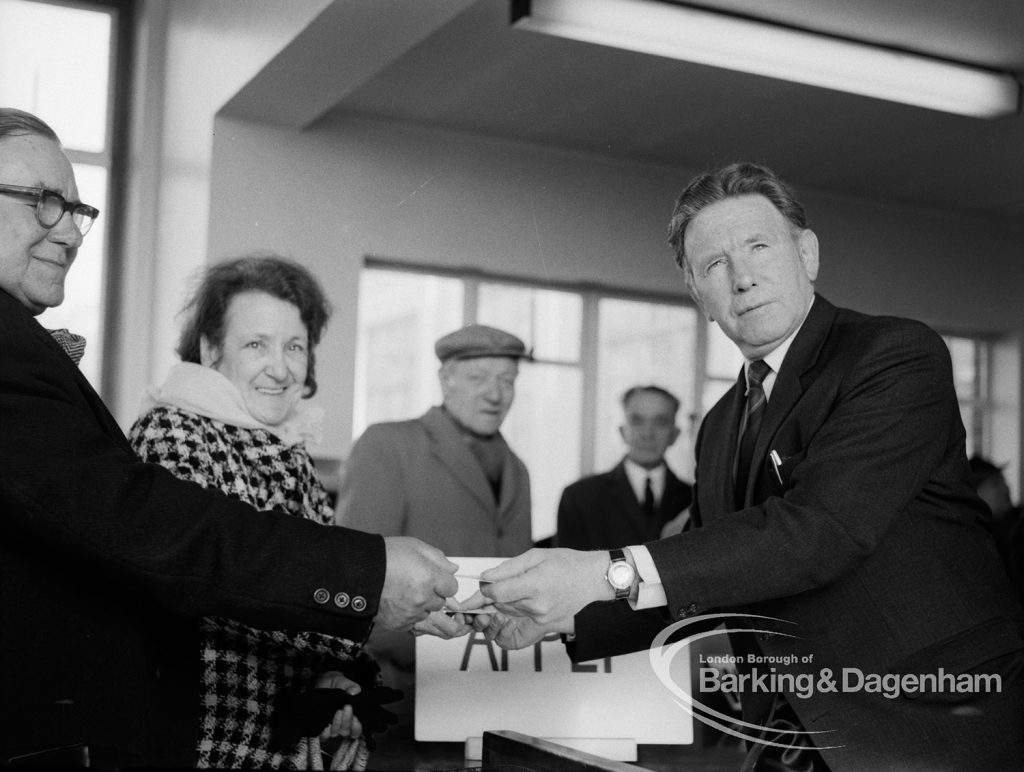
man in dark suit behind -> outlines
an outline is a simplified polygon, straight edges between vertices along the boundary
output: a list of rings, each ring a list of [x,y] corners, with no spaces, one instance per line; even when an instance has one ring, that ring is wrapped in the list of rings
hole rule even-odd
[[[583,478],[566,487],[561,496],[558,511],[557,546],[579,549],[609,549],[658,539],[667,524],[680,517],[692,500],[691,487],[677,478],[666,464],[664,454],[680,435],[676,420],[680,402],[674,395],[660,386],[632,386],[622,397],[624,420],[619,432],[627,446],[626,456],[612,470]]]
[[[621,556],[599,551],[532,550],[483,574],[482,594],[497,604],[498,613],[476,622],[507,648],[528,645],[549,631],[575,635],[569,653],[585,661],[648,647],[656,634],[720,621],[707,615],[725,612],[736,656],[747,738],[759,731],[747,769],[790,769],[791,751],[810,769],[957,772],[1019,769],[1024,755],[1024,617],[983,522],[989,515],[972,488],[949,353],[939,334],[914,320],[870,316],[834,306],[813,291],[818,271],[818,242],[790,188],[763,166],[736,164],[695,178],[679,196],[669,237],[694,299],[739,348],[746,361],[734,387],[708,412],[697,438],[697,467],[691,527],[678,535],[630,548]],[[699,680],[692,691],[695,701],[726,686]]]

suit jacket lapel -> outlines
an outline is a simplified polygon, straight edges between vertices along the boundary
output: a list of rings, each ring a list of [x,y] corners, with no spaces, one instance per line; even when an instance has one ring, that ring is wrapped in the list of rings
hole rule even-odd
[[[458,481],[478,499],[488,512],[496,516],[497,510],[493,493],[479,462],[473,454],[456,426],[439,408],[433,407],[423,416],[423,422],[428,429],[431,440],[430,452]]]
[[[114,440],[122,449],[134,456],[134,452],[120,427],[79,367],[71,359],[51,335],[48,330],[41,325],[36,317],[31,316],[24,307],[5,292],[0,291],[0,305],[9,305],[11,310],[29,331],[31,336],[39,341],[40,345],[51,352],[50,356],[64,374],[73,381],[98,422],[110,438]]]
[[[637,499],[634,491],[625,470],[624,461],[620,461],[618,465],[612,469],[609,477],[610,491],[615,506],[610,508],[621,512],[630,529],[636,534],[644,538],[647,530],[646,515]]]
[[[677,516],[682,510],[677,508],[676,504],[678,497],[682,495],[680,491],[684,486],[681,480],[675,476],[671,469],[666,466],[665,490],[659,503],[658,512],[660,520],[660,524],[664,524]]]
[[[805,390],[802,379],[803,375],[814,366],[836,315],[836,308],[822,297],[817,295],[808,315],[785,357],[772,390],[771,398],[767,404],[760,434],[754,448],[750,474],[747,484],[746,505],[751,504],[757,476],[765,469],[764,461],[772,448],[772,442],[776,431],[798,402]]]

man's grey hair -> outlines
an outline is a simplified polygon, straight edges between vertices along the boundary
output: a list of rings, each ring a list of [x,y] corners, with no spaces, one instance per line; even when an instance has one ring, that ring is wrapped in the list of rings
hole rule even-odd
[[[797,229],[802,230],[808,227],[803,207],[797,200],[791,188],[769,168],[751,163],[736,163],[697,176],[684,189],[676,201],[668,229],[668,240],[674,251],[677,264],[686,271],[688,281],[692,280],[692,270],[687,261],[684,244],[686,228],[703,208],[728,198],[746,195],[762,195]]]
[[[32,114],[15,108],[5,107],[0,107],[0,138],[12,136],[39,135],[60,144],[59,138],[55,131],[46,123]]]

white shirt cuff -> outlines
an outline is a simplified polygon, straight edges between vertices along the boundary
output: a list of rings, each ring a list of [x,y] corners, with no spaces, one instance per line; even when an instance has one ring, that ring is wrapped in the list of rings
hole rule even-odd
[[[640,545],[627,547],[633,559],[639,579],[638,596],[636,600],[629,600],[630,607],[634,610],[643,610],[667,605],[667,597],[659,573],[649,552],[645,546]]]

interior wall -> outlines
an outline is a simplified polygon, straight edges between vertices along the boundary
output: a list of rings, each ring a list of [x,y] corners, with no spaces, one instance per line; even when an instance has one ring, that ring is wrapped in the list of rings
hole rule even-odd
[[[682,285],[664,244],[664,227],[674,196],[693,170],[650,167],[360,120],[300,135],[218,120],[217,111],[329,4],[332,0],[139,0],[128,190],[127,233],[118,375],[109,401],[122,426],[130,425],[144,388],[160,379],[174,360],[177,316],[189,277],[209,259],[254,248],[281,250],[308,261],[325,278],[338,309],[322,352],[330,375],[321,399],[330,401],[328,454],[346,451],[351,431],[352,373],[358,269],[366,253],[443,265],[478,266],[501,273],[662,291]],[[820,289],[833,300],[871,311],[912,315],[948,330],[1001,334],[996,390],[999,418],[994,446],[998,461],[1010,461],[1011,482],[1019,493],[1024,375],[1020,366],[1023,322],[1014,290],[1024,285],[1019,250],[1024,225],[837,197],[821,191],[799,190],[824,247]]]
[[[216,124],[211,185],[209,251],[212,260],[252,250],[275,250],[309,265],[322,279],[337,309],[319,353],[321,391],[317,398],[329,409],[323,454],[344,456],[350,444],[358,272],[366,255],[432,265],[472,268],[533,279],[595,283],[644,291],[685,290],[665,242],[666,223],[676,194],[696,170],[650,166],[352,116],[343,122],[304,132],[285,131],[222,118]],[[855,199],[797,187],[823,251],[818,289],[833,302],[872,312],[916,317],[950,332],[998,334],[1019,361],[1022,320],[1018,299],[1005,288],[1024,286],[1020,253],[1024,224],[917,209],[876,200]],[[1013,465],[1020,456],[1020,421],[999,426],[998,448],[1014,448]],[[1019,408],[1021,385],[1019,367],[1012,375],[1018,388],[1008,398]]]

